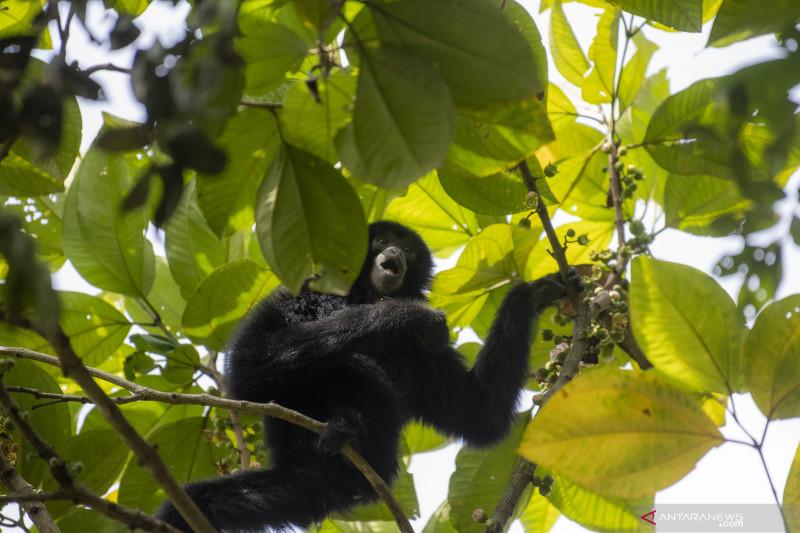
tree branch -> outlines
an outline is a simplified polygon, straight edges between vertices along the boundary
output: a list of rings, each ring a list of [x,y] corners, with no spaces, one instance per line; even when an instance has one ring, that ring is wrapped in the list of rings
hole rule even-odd
[[[172,475],[154,447],[142,438],[124,417],[117,406],[94,381],[92,374],[84,365],[72,348],[68,337],[58,326],[48,331],[46,337],[60,358],[63,374],[79,384],[96,406],[96,408],[132,451],[139,461],[163,490],[193,530],[198,533],[217,533],[206,518]]]
[[[43,440],[30,424],[21,416],[19,406],[11,397],[1,378],[0,380],[0,402],[3,406],[8,417],[12,420],[23,436],[36,451],[41,459],[45,461],[53,477],[67,495],[67,499],[79,502],[108,517],[123,522],[132,528],[137,527],[147,530],[168,533],[179,533],[177,529],[138,510],[128,508],[101,498],[87,487],[73,478],[64,461],[50,444]]]
[[[191,394],[163,392],[127,382],[134,387],[124,387],[135,394],[127,397],[104,398],[111,404],[120,404],[138,401],[155,401],[176,405],[197,405],[221,408],[239,412],[269,416],[283,420],[305,428],[318,434],[325,428],[325,424],[299,413],[273,403],[263,404],[245,401],[225,399],[205,393],[201,394]],[[413,529],[399,504],[392,494],[390,488],[366,461],[351,446],[346,445],[341,452],[366,478],[391,511],[401,531],[405,533],[413,533]],[[55,366],[60,366],[58,358],[22,348],[0,347],[0,356],[10,356],[34,360]],[[122,380],[116,376],[90,367],[84,367],[85,371],[101,379],[114,383]],[[95,403],[92,398],[63,395],[64,401],[78,401],[82,403]],[[46,397],[57,396],[50,393],[43,393],[34,389],[20,388],[19,392],[34,394],[38,393]]]
[[[31,485],[20,475],[4,453],[0,453],[0,482],[11,494],[0,498],[0,509],[8,502],[19,502],[24,510],[41,533],[61,533],[55,522],[43,503],[44,499],[39,499],[44,493],[37,493]]]

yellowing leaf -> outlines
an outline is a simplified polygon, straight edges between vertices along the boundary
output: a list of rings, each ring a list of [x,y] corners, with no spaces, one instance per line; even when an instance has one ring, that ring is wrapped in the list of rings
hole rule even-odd
[[[722,435],[690,395],[653,374],[604,367],[577,378],[560,390],[536,415],[527,429],[519,452],[528,459],[599,495],[620,498],[637,498],[649,496],[682,478],[708,450],[724,442]]]
[[[770,304],[759,314],[753,327],[747,337],[742,354],[742,364],[748,386],[755,402],[768,419],[780,419],[800,416],[800,295],[794,295]]]
[[[732,299],[710,276],[688,266],[642,257],[633,260],[631,290],[631,323],[636,340],[648,358],[659,371],[689,387],[701,390],[725,393],[732,393],[739,378],[739,352],[741,343],[742,319]]]

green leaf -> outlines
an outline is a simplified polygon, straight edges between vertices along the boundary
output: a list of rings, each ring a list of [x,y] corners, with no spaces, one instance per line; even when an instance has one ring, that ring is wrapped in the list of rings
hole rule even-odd
[[[782,509],[785,520],[788,527],[788,531],[800,531],[800,506],[795,502],[800,502],[800,445],[795,454],[789,474],[786,483],[783,496],[784,505]]]
[[[448,494],[448,501],[451,507],[450,516],[451,523],[459,533],[484,532],[485,525],[473,521],[472,512],[477,509],[489,510],[493,509],[507,485],[518,461],[516,450],[520,443],[527,421],[527,416],[520,416],[514,425],[508,437],[498,444],[488,449],[483,450],[465,447],[460,450],[456,458],[456,470],[451,477]]]
[[[660,47],[647,39],[642,32],[638,32],[631,38],[636,46],[637,51],[623,69],[618,89],[618,94],[620,106],[620,113],[630,106],[642,86],[649,63],[654,52]]]
[[[320,290],[346,294],[360,272],[366,253],[367,230],[363,212],[358,197],[340,173],[328,163],[302,150],[286,144],[278,153],[266,174],[258,193],[257,208],[257,231],[264,256],[272,269],[293,293],[298,293],[304,281],[316,271],[323,275],[313,283]]]
[[[56,403],[45,408],[37,409],[31,408],[36,404],[41,402],[32,395],[12,392],[11,396],[17,403],[21,410],[30,413],[28,421],[38,433],[41,438],[51,445],[59,449],[69,440],[73,430],[69,410],[66,403]],[[3,379],[6,384],[22,385],[47,393],[64,394],[54,379],[37,364],[32,361],[20,359],[15,359],[15,365],[11,370],[4,372]],[[37,486],[45,479],[50,479],[49,471],[46,465],[36,456],[29,462],[27,452],[17,454],[17,469],[27,482]],[[14,442],[23,442],[18,429],[11,432]]]
[[[783,30],[792,28],[795,24],[800,23],[800,5],[794,0],[772,0],[767,8],[762,0],[726,0],[722,3],[711,29],[707,46],[723,47],[733,43],[768,33],[777,33]]]
[[[293,73],[298,70],[309,49],[305,42],[301,37],[285,26],[271,21],[269,10],[261,8],[247,9],[246,3],[239,13],[239,30],[242,36],[236,42],[236,49],[246,63],[245,74],[245,93],[252,95],[265,95],[283,83],[288,73]]]
[[[582,87],[584,74],[589,71],[590,65],[581,48],[563,12],[561,1],[555,0],[552,5],[550,24],[550,48],[556,68],[566,80],[578,87]]]
[[[5,212],[14,212],[23,224],[24,231],[35,239],[37,258],[46,263],[51,272],[55,272],[63,265],[66,258],[63,251],[62,242],[62,221],[65,195],[61,194],[51,194],[43,196],[21,199],[0,196],[0,204]]]
[[[451,440],[436,432],[433,428],[418,421],[414,421],[407,425],[403,431],[403,439],[409,455],[438,449],[448,444]]]
[[[63,180],[55,178],[37,167],[23,157],[12,152],[0,161],[0,194],[12,196],[36,196],[60,192],[64,190]]]
[[[185,185],[180,201],[174,213],[167,222],[165,229],[166,237],[165,250],[172,276],[180,287],[183,298],[189,298],[202,280],[217,267],[226,262],[226,249],[208,225],[199,208],[195,187],[196,181],[192,180]]]
[[[688,266],[638,256],[632,264],[631,299],[631,324],[636,340],[648,358],[661,373],[693,389],[725,393],[731,393],[736,389],[739,378],[739,355],[743,323],[741,317],[729,295],[709,276]]]
[[[619,24],[621,13],[614,6],[608,5],[598,22],[596,35],[589,49],[589,58],[594,64],[593,68],[585,77],[582,84],[582,96],[585,101],[593,104],[610,103],[615,92],[616,80],[615,76],[617,59],[617,50],[619,38]]]
[[[70,339],[70,343],[77,354],[83,359],[85,364],[89,366],[97,367],[123,343],[130,329],[131,325],[124,315],[103,299],[87,294],[72,292],[59,292],[61,304],[61,313],[60,322],[61,326]]]
[[[513,273],[518,272],[513,257],[513,244],[511,227],[507,224],[496,224],[486,228],[478,235],[471,239],[459,257],[455,267],[441,272],[436,276],[432,291],[441,295],[467,294],[476,291],[488,292],[488,288],[492,288],[503,282],[510,283]]]
[[[279,145],[277,122],[272,114],[262,109],[245,108],[229,120],[225,130],[216,145],[225,151],[228,157],[227,165],[221,174],[214,176],[199,175],[197,179],[197,199],[201,210],[212,230],[219,236],[227,236],[239,230],[251,229],[255,221],[254,214],[254,199],[260,182]]]
[[[649,20],[654,21],[679,31],[698,33],[702,31],[702,22],[703,0],[615,0],[615,5],[620,9]]]
[[[612,533],[623,531],[636,531],[641,522],[640,513],[636,511],[641,508],[652,508],[653,497],[634,499],[614,498],[595,494],[562,477],[557,477],[552,493],[546,500],[566,517],[580,524],[589,530],[594,531]],[[546,475],[546,471],[537,470],[537,475]]]
[[[653,374],[604,367],[578,377],[556,393],[537,413],[527,429],[519,452],[529,460],[552,470],[558,475],[596,494],[613,498],[640,498],[652,496],[657,491],[674,483],[691,471],[697,461],[710,449],[724,442],[722,435],[689,394]]]
[[[449,502],[446,499],[435,511],[425,526],[422,533],[459,533],[452,524],[450,520],[451,511]]]
[[[148,442],[158,449],[159,454],[167,465],[172,476],[182,483],[189,481],[218,475],[214,465],[224,452],[223,448],[214,446],[203,431],[208,419],[201,417],[183,419],[160,428],[148,437]],[[166,496],[147,471],[135,461],[131,461],[123,474],[120,484],[118,501],[122,505],[140,509],[146,512],[153,512]]]
[[[485,176],[505,170],[510,166],[529,157],[543,144],[553,140],[554,136],[544,107],[537,97],[492,110],[477,110],[459,109],[456,136],[448,154],[448,158],[443,168],[458,167],[475,176]]]
[[[449,196],[465,207],[478,213],[502,215],[524,211],[528,209],[525,200],[528,191],[523,182],[512,175],[501,172],[485,177],[477,177],[440,170],[438,174],[440,182]]]
[[[474,212],[462,206],[449,197],[442,187],[436,175],[431,173],[410,186],[405,196],[394,199],[387,208],[385,214],[386,218],[408,223],[418,231],[428,245],[435,250],[453,250],[463,245],[479,231],[477,216]]]
[[[647,151],[657,163],[666,169],[679,174],[711,174],[719,177],[730,178],[731,172],[728,163],[728,153],[719,149],[715,142],[704,137],[703,127],[710,127],[724,119],[715,105],[714,96],[718,80],[709,79],[696,82],[684,90],[670,96],[657,108],[649,122],[643,142]]]
[[[362,50],[353,120],[336,139],[337,148],[345,167],[352,170],[357,178],[388,188],[404,188],[442,163],[454,137],[457,118],[448,89],[438,71],[417,56],[400,48],[380,47]]]
[[[121,472],[130,451],[116,432],[110,429],[83,431],[79,434],[72,436],[63,444],[59,446],[58,451],[63,459],[72,463],[80,462],[84,464],[83,471],[79,474],[73,474],[76,481],[82,483],[97,494],[104,494],[114,482]],[[67,501],[48,502],[48,509],[54,517],[62,516],[74,507],[74,503]],[[44,485],[44,490],[57,490],[58,486],[53,479]]]
[[[150,292],[147,297],[147,302],[157,311],[163,326],[177,337],[183,337],[181,329],[182,317],[186,304],[186,300],[182,295],[181,291],[171,274],[165,258],[156,256],[155,265],[155,279]],[[125,310],[138,325],[149,332],[155,334],[164,334],[158,325],[152,325],[153,317],[150,312],[143,309],[138,301],[126,295],[125,300]]]
[[[229,337],[238,322],[246,312],[278,285],[276,277],[268,270],[247,259],[242,259],[221,266],[204,279],[188,302],[183,317],[183,330],[194,342],[216,350],[224,350]]]
[[[78,272],[90,283],[105,290],[141,297],[148,295],[154,276],[154,256],[152,245],[145,235],[149,219],[146,209],[136,209],[124,213],[121,201],[133,186],[134,178],[124,156],[106,152],[97,148],[91,148],[85,156],[67,193],[63,224],[63,238],[64,250]]]
[[[769,420],[787,418],[800,416],[800,295],[794,295],[770,304],[759,313],[752,329],[747,336],[742,353],[742,361],[746,382],[756,404]]]
[[[333,164],[338,163],[338,156],[334,144],[334,134],[350,120],[354,103],[357,78],[348,71],[338,71],[325,80],[318,80],[318,102],[305,84],[298,83],[293,85],[286,94],[280,116],[281,128],[286,142],[311,153]]]
[[[729,181],[711,176],[686,176],[671,174],[667,180],[664,192],[664,207],[667,226],[676,228],[686,232],[698,235],[723,236],[728,235],[735,231],[745,219],[752,202],[742,196],[738,188]]]
[[[530,45],[506,16],[490,2],[483,0],[402,0],[394,2],[369,3],[382,44],[402,46],[411,50],[431,63],[443,76],[458,106],[480,109],[509,103],[531,97],[544,89],[544,80],[537,79],[537,68]]]

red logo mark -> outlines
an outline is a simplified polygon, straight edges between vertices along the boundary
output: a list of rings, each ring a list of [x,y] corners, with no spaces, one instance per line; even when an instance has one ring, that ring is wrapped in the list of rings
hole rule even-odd
[[[654,510],[650,512],[645,514],[640,517],[641,518],[646,521],[653,525],[657,524],[653,521],[655,517],[655,514],[656,510]],[[646,518],[649,516],[651,518]]]

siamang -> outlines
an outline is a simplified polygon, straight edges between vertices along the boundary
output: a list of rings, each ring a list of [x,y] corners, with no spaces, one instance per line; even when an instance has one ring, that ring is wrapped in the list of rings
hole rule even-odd
[[[187,484],[185,489],[214,526],[229,531],[259,531],[297,526],[304,528],[328,516],[377,499],[367,480],[339,452],[346,443],[352,444],[384,480],[391,483],[398,471],[398,441],[404,424],[413,419],[421,421],[472,446],[485,447],[503,438],[511,427],[519,394],[527,379],[530,344],[536,329],[535,321],[544,308],[565,297],[566,291],[560,274],[552,274],[532,282],[515,284],[506,294],[483,347],[470,370],[457,350],[449,345],[450,336],[445,313],[429,307],[425,293],[432,279],[432,254],[417,232],[395,222],[379,221],[369,226],[369,251],[364,265],[348,296],[318,293],[305,284],[297,297],[278,288],[247,315],[230,341],[226,365],[227,386],[233,398],[257,402],[275,402],[328,424],[320,436],[279,419],[265,418],[266,443],[270,451],[270,468],[251,470]],[[165,501],[156,516],[183,531],[192,531],[170,503]],[[584,286],[579,273],[571,270],[567,281],[581,291]]]

